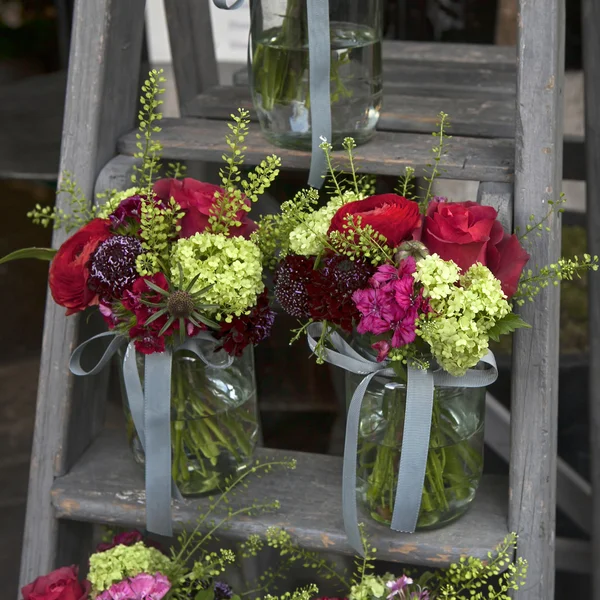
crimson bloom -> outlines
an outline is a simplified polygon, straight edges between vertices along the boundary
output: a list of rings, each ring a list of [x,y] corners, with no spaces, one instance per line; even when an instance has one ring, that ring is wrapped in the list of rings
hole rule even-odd
[[[74,566],[60,568],[46,575],[38,577],[36,580],[21,589],[23,600],[84,600],[88,595],[90,591],[90,585],[88,581],[80,582],[78,578],[78,567]]]

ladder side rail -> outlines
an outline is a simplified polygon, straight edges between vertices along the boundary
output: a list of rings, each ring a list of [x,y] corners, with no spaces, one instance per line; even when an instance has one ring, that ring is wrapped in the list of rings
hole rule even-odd
[[[559,313],[560,295],[559,288],[551,285],[537,296],[534,303],[526,303],[519,312],[533,328],[517,331],[514,340],[511,422],[511,447],[509,505],[509,528],[519,534],[519,554],[530,562],[527,584],[512,596],[521,600],[547,600],[554,597],[558,388]],[[559,200],[562,181],[563,108],[565,0],[519,0],[518,67],[516,123],[515,198],[514,216],[515,224],[523,232],[532,213],[538,221],[548,212],[548,200]],[[547,225],[551,229],[538,238],[535,234],[529,237],[530,267],[556,262],[560,252],[560,218],[554,216]]]
[[[90,538],[91,526],[60,523],[55,519],[50,499],[50,491],[54,478],[65,473],[72,462],[92,440],[101,426],[107,378],[75,381],[68,369],[69,356],[84,332],[84,320],[73,316],[66,318],[64,308],[56,305],[49,296],[46,307],[40,374],[20,578],[21,586],[53,569],[56,564],[78,562],[82,557],[79,553]],[[77,0],[74,14],[61,153],[60,171],[70,171],[90,203],[93,198],[95,180],[103,165],[115,154],[117,138],[134,125],[143,27],[144,0],[93,0]],[[64,231],[56,231],[53,240],[54,247],[58,247],[66,238]],[[67,210],[68,205],[64,196],[58,195],[57,206]]]

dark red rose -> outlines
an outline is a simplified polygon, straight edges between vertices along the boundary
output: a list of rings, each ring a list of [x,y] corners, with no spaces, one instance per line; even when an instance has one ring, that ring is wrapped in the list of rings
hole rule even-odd
[[[47,575],[39,577],[33,582],[22,588],[22,594],[23,600],[84,600],[88,595],[90,590],[90,586],[89,582],[80,583],[78,579],[78,568],[75,566],[59,568]]]
[[[208,225],[208,221],[215,198],[215,193],[225,194],[224,190],[218,186],[212,184],[201,182],[191,178],[186,178],[182,180],[170,179],[164,179],[157,181],[154,185],[154,191],[161,200],[167,201],[172,197],[186,213],[181,222],[182,229],[179,237],[186,238],[205,230]],[[258,227],[248,216],[247,211],[241,210],[237,214],[237,219],[241,222],[241,226],[230,229],[229,235],[247,237]],[[245,202],[250,206],[250,199]]]
[[[335,231],[343,232],[347,223],[347,215],[354,215],[355,219],[361,217],[362,226],[371,225],[375,231],[385,236],[389,245],[393,248],[397,247],[404,241],[413,239],[421,226],[422,219],[417,203],[395,194],[384,194],[370,197],[363,200],[348,203],[341,207],[333,217],[328,233]]]
[[[69,315],[83,310],[89,306],[98,303],[98,295],[87,286],[90,273],[90,260],[97,247],[111,235],[109,230],[110,220],[94,219],[65,241],[60,247],[51,264],[49,274],[49,284],[52,295],[56,303],[67,308],[66,314]]]
[[[422,241],[431,253],[435,253],[445,260],[453,260],[464,272],[475,263],[486,265],[501,282],[503,291],[509,298],[515,293],[521,273],[529,257],[515,236],[506,233],[497,218],[497,212],[493,207],[483,206],[473,202],[450,203],[433,201],[429,206],[422,233]]]

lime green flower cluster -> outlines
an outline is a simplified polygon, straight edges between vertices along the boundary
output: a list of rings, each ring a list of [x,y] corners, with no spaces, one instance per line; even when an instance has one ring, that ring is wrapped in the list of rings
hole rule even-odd
[[[461,376],[487,353],[489,342],[489,331],[512,311],[500,284],[487,267],[477,264],[471,267],[463,276],[459,276],[459,268],[451,261],[444,261],[436,253],[418,262],[414,280],[423,286],[424,297],[429,299],[432,312],[422,318],[418,325],[418,334],[431,348],[431,352],[442,368],[452,375]]]
[[[157,549],[145,546],[142,541],[130,546],[118,545],[106,551],[93,554],[90,558],[88,579],[92,586],[92,593],[98,593],[108,589],[112,585],[129,577],[134,577],[141,573],[148,573],[153,575],[158,572],[165,573],[172,565],[172,561]]]
[[[179,268],[183,273],[183,285],[186,286],[195,280],[192,292],[211,286],[203,295],[204,302],[218,307],[215,311],[215,319],[231,322],[233,315],[239,316],[245,313],[256,304],[257,297],[263,290],[261,252],[254,243],[241,237],[228,237],[223,234],[216,234],[204,232],[178,241],[174,246],[171,258],[171,274],[175,281],[179,279]]]

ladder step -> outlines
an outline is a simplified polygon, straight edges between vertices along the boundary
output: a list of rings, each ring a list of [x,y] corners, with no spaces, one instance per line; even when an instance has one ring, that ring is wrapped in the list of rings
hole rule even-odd
[[[386,84],[382,114],[377,128],[381,131],[389,131],[431,134],[436,128],[438,114],[442,111],[449,114],[451,124],[450,133],[454,136],[481,137],[496,137],[513,138],[515,129],[515,97],[507,97],[491,99],[478,97],[473,95],[461,98],[445,98],[433,95],[413,95],[406,93],[399,93],[388,89]],[[215,119],[229,119],[230,115],[239,108],[250,110],[252,119],[256,119],[249,88],[245,86],[220,86],[211,89],[190,101],[186,106],[184,111],[187,116]]]
[[[441,162],[441,177],[451,179],[481,181],[506,182],[512,181],[514,169],[514,144],[512,140],[496,139],[465,138],[456,136],[451,139],[451,149]],[[362,173],[397,176],[403,175],[406,166],[414,167],[417,176],[425,174],[432,159],[431,149],[434,139],[430,134],[400,133],[383,131],[378,133],[372,141],[356,149],[355,154],[356,161]],[[191,160],[221,163],[223,154],[229,151],[224,138],[229,129],[222,120],[183,118],[179,119],[164,119],[161,123],[162,131],[155,136],[164,146],[163,158],[176,160]],[[253,125],[246,140],[245,164],[256,165],[267,155],[275,153],[281,157],[283,169],[309,169],[310,153],[301,151],[277,148],[263,138],[257,125]],[[131,131],[119,140],[118,149],[120,153],[132,155],[136,152],[136,131]]]
[[[233,539],[242,539],[251,534],[263,534],[269,526],[279,526],[288,529],[303,547],[313,550],[353,554],[347,543],[342,523],[341,500],[341,459],[336,457],[265,449],[258,451],[258,457],[293,458],[297,459],[297,468],[292,471],[275,470],[267,476],[252,481],[247,490],[238,492],[231,505],[252,503],[255,498],[279,500],[281,507],[277,512],[252,518],[243,517],[233,521],[225,535]],[[122,430],[106,430],[96,440],[68,474],[55,480],[51,496],[57,516],[63,519],[111,524],[127,527],[144,527],[145,516],[143,482],[143,469],[134,463]],[[413,534],[399,534],[368,520],[367,533],[372,544],[377,547],[378,559],[424,566],[445,567],[466,554],[485,559],[507,535],[507,496],[506,479],[499,477],[484,477],[473,506],[465,516],[446,528],[435,531]],[[208,498],[173,502],[174,517],[178,524],[195,524],[200,511],[208,506]]]

